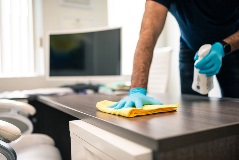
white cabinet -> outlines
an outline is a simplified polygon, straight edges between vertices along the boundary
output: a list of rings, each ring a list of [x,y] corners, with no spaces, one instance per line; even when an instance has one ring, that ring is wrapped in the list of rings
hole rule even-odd
[[[72,160],[152,160],[152,150],[129,140],[116,135],[104,130],[85,122],[80,120],[70,121],[71,148]]]

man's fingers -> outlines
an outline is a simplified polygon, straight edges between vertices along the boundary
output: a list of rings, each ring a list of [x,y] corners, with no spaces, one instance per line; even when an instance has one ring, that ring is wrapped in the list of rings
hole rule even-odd
[[[153,98],[150,98],[149,101],[150,104],[153,105],[162,105],[163,103]]]
[[[211,56],[208,56],[208,55],[202,59],[197,63],[195,65],[196,68],[200,69],[200,68],[205,66],[206,64],[210,63],[211,59],[212,60]]]
[[[140,108],[141,109],[143,105],[142,101],[140,100],[136,100],[135,102],[135,106],[136,108]]]
[[[197,59],[198,61],[198,53],[197,51],[194,57],[195,62]]]
[[[112,105],[107,108],[113,108],[117,106],[118,105],[118,101],[117,103],[115,103]]]
[[[124,104],[124,108],[130,108],[134,107],[134,103],[131,101],[127,101],[125,105]]]
[[[119,102],[119,104],[115,107],[113,108],[115,109],[119,109],[124,108],[124,107],[126,103],[126,101],[123,101]]]

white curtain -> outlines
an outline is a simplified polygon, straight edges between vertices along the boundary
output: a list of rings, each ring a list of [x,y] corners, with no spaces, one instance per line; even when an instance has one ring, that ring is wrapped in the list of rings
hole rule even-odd
[[[32,0],[0,0],[0,77],[19,77],[32,76],[35,70],[34,67],[33,32],[32,8]]]

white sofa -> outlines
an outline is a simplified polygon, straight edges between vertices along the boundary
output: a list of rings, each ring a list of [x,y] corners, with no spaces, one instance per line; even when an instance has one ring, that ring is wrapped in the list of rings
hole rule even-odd
[[[32,133],[33,129],[33,126],[31,122],[28,118],[29,115],[34,115],[36,111],[34,107],[29,104],[22,102],[16,101],[14,100],[0,99],[0,139],[3,141],[0,141],[0,153],[6,157],[7,157],[7,160],[16,160],[16,156],[18,160],[62,160],[61,155],[59,151],[55,146],[53,139],[47,135],[43,134],[38,134]]]

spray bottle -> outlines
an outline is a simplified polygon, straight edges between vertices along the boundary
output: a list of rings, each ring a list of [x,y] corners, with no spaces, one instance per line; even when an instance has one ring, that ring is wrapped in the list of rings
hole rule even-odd
[[[209,94],[207,93],[214,87],[213,82],[213,76],[207,78],[205,74],[200,74],[198,68],[197,70],[194,66],[194,77],[192,85],[192,89],[197,92],[203,95]],[[209,53],[211,49],[211,45],[210,44],[206,44],[202,46],[201,46],[198,52],[198,60],[195,61],[195,64],[199,62],[204,57]]]

